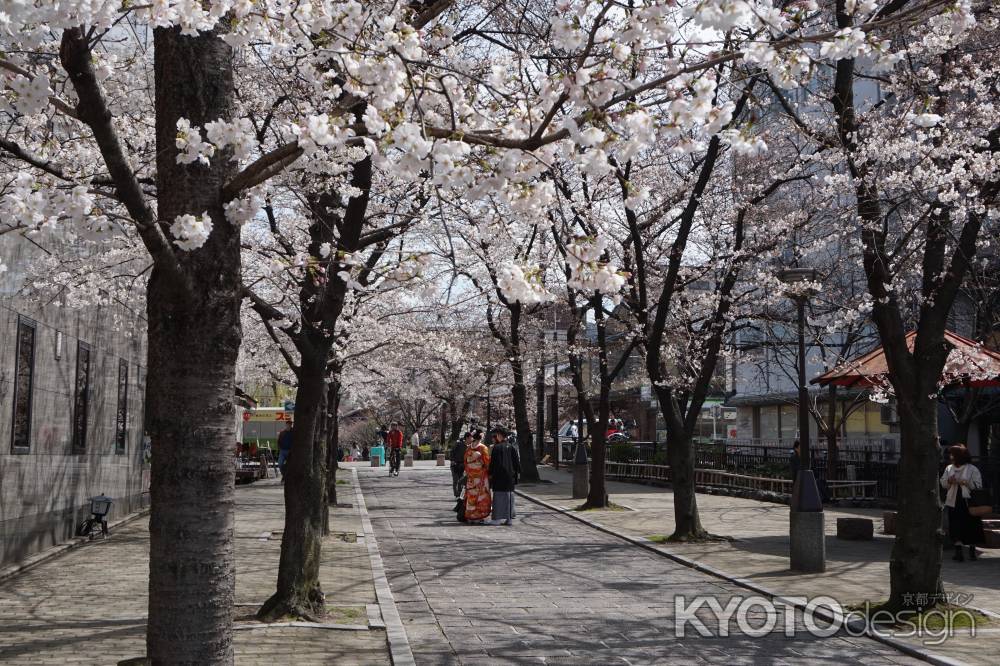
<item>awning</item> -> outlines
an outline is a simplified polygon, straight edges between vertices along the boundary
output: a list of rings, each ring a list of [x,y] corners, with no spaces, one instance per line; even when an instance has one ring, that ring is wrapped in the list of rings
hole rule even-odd
[[[942,374],[943,384],[976,387],[1000,386],[1000,354],[986,348],[982,344],[966,338],[946,330],[943,338],[951,349]],[[887,361],[882,346],[871,352],[831,370],[813,379],[811,383],[825,386],[834,385],[848,387],[869,387],[883,383],[888,375]],[[912,331],[906,335],[907,348],[912,351],[917,331]]]

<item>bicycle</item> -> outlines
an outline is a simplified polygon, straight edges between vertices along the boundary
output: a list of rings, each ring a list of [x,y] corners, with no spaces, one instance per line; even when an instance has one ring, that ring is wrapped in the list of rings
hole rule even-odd
[[[398,476],[399,474],[401,459],[401,449],[395,448],[391,448],[389,454],[390,476]]]

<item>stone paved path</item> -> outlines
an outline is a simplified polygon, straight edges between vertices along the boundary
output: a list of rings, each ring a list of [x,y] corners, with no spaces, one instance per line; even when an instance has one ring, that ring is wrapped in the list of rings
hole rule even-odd
[[[561,515],[520,499],[515,527],[459,525],[454,518],[449,473],[444,469],[405,469],[399,478],[389,478],[383,470],[362,470],[360,479],[389,580],[418,665],[473,664],[898,664],[919,663],[875,641],[845,637],[815,638],[801,631],[789,639],[780,630],[757,639],[739,633],[736,625],[728,638],[703,638],[690,631],[683,639],[674,636],[674,595],[714,595],[724,606],[732,596],[747,596],[746,591],[638,548]]]
[[[0,584],[0,665],[116,664],[116,660],[144,655],[149,546],[148,519],[140,519],[118,528],[108,541],[96,541],[44,562]],[[269,628],[236,631],[236,663],[241,666],[273,666],[284,664],[355,666],[386,665],[390,663],[385,630],[338,631],[309,628]],[[236,550],[237,557],[236,614],[249,614],[274,590],[283,520],[282,490],[275,480],[237,488]],[[354,506],[335,509],[331,515],[331,532],[349,535],[346,539],[333,536],[324,543],[322,583],[331,606],[339,608],[342,615],[331,622],[368,625],[367,606],[376,602],[368,552],[362,539],[354,540],[362,528]],[[340,485],[341,501],[354,504],[354,495],[350,485]],[[349,484],[350,475],[341,473],[340,478]]]
[[[844,605],[859,605],[867,600],[877,602],[889,597],[889,557],[895,537],[882,534],[882,510],[828,506],[825,519],[827,570],[824,574],[802,575],[788,571],[788,506],[773,503],[699,493],[698,502],[702,523],[709,532],[735,537],[730,543],[664,543],[655,547],[696,561],[738,578],[744,578],[779,594],[793,596],[831,595]],[[999,616],[971,635],[968,629],[959,629],[942,642],[939,636],[898,636],[918,648],[973,666],[993,666],[1000,662],[1000,551],[995,550],[985,550],[977,562],[954,563],[946,551],[941,574],[947,592],[965,603]],[[613,502],[629,507],[631,511],[588,511],[585,518],[633,537],[668,534],[673,524],[673,497],[671,489],[611,481],[607,488]],[[582,501],[572,499],[571,473],[541,466],[540,473],[549,482],[522,489],[552,505],[574,510]],[[836,539],[837,517],[863,517],[875,520],[875,538],[869,542]]]

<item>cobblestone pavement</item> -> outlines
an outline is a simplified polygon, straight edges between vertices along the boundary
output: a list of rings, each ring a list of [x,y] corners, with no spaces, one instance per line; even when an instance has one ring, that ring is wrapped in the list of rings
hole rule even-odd
[[[882,534],[882,510],[829,506],[825,513],[827,571],[822,574],[803,575],[789,572],[788,507],[780,504],[708,494],[697,495],[701,522],[712,533],[734,537],[733,542],[667,543],[656,547],[695,560],[737,578],[744,578],[784,596],[832,596],[845,606],[884,600],[889,596],[889,559],[894,537]],[[585,518],[635,538],[669,533],[673,523],[673,496],[670,489],[610,481],[607,488],[613,502],[633,509],[626,511],[588,511]],[[941,573],[946,592],[974,607],[1000,615],[1000,556],[996,550],[985,550],[977,562],[954,563],[946,551]],[[1000,651],[1000,618],[977,629],[973,637],[967,628],[957,630],[943,642],[927,636],[899,637],[915,646],[967,664],[997,665]],[[542,477],[553,482],[522,487],[524,491],[561,508],[573,509],[582,502],[572,499],[572,474],[541,466]],[[844,541],[836,538],[836,520],[840,517],[868,517],[876,523],[873,541]]]
[[[144,655],[149,542],[147,518],[118,527],[107,541],[96,541],[48,560],[0,584],[0,664],[62,665],[67,664],[114,664],[117,660]],[[384,629],[341,631],[310,628],[273,628],[236,631],[236,662],[242,666],[273,666],[284,664],[382,665],[390,662]],[[236,552],[237,556],[237,617],[248,615],[273,591],[277,572],[283,516],[282,487],[272,480],[237,488]],[[368,625],[368,606],[376,603],[367,548],[356,535],[362,531],[348,475],[340,474],[346,485],[340,485],[341,501],[352,504],[331,511],[331,537],[324,543],[322,583],[329,602],[339,615],[330,622]]]
[[[733,596],[748,596],[746,591],[663,558],[521,499],[514,527],[461,525],[455,521],[449,474],[445,469],[415,468],[390,479],[383,470],[364,470],[359,477],[394,595],[418,665],[471,664],[893,664],[919,663],[877,642],[843,636],[819,638],[803,633],[800,617],[795,619],[799,630],[793,638],[783,635],[784,618],[778,618],[778,630],[757,639],[741,633],[735,623],[729,636],[704,638],[689,629],[684,637],[675,637],[675,595],[713,595],[724,606]],[[714,635],[719,624],[698,612]]]

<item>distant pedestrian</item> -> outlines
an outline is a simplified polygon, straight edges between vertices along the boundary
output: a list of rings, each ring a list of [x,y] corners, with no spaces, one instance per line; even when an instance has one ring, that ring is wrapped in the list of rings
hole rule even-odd
[[[490,459],[489,449],[482,443],[483,433],[477,430],[473,432],[473,440],[466,450],[464,460],[464,465],[466,477],[465,518],[468,522],[481,524],[491,513],[491,497],[488,474]]]
[[[285,428],[279,433],[278,438],[279,455],[278,462],[279,471],[281,475],[281,482],[284,483],[288,457],[289,457],[293,442],[293,423],[289,421],[285,423]]]
[[[493,491],[492,506],[492,521],[510,526],[515,517],[514,498],[514,491],[521,471],[519,453],[517,448],[510,443],[507,439],[509,432],[499,425],[492,430],[491,437],[494,443],[490,455],[489,472],[490,484]]]
[[[367,461],[369,460],[370,453],[369,449],[367,445],[366,445],[361,449],[362,460]]]
[[[465,452],[474,439],[471,431],[467,431],[454,445],[450,453],[450,465],[453,483],[453,491],[455,497],[459,497],[461,493],[461,488],[462,478],[465,472],[464,465]]]
[[[957,444],[949,448],[950,463],[940,478],[941,487],[948,489],[945,503],[948,508],[949,537],[954,545],[953,560],[964,561],[963,546],[967,546],[970,560],[977,559],[976,545],[986,542],[981,517],[970,515],[969,504],[973,490],[982,488],[982,479],[980,471],[971,463],[971,457],[965,445]]]
[[[357,461],[361,460],[361,451],[359,447],[355,444],[352,449],[351,456],[354,461]]]
[[[397,422],[393,422],[387,435],[386,440],[388,448],[388,457],[390,469],[390,475],[398,476],[399,472],[402,453],[403,441],[403,433]]]

